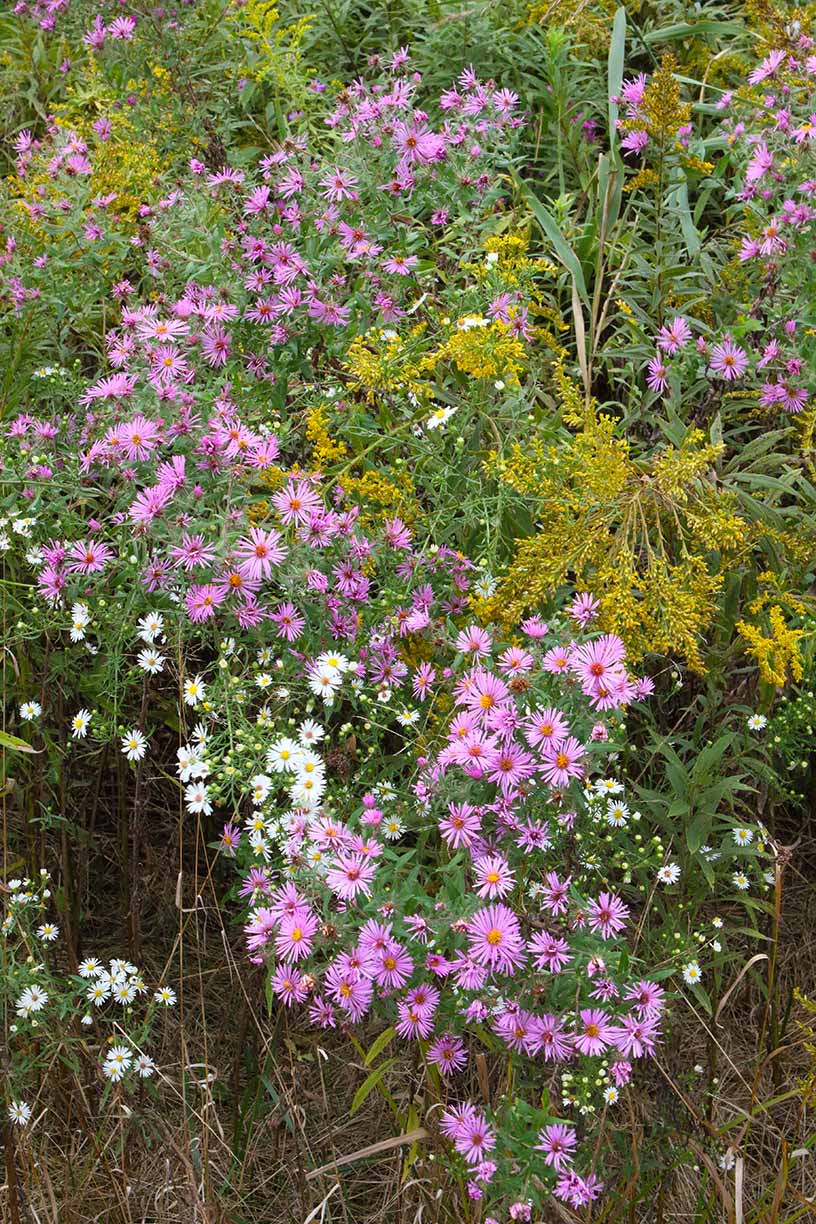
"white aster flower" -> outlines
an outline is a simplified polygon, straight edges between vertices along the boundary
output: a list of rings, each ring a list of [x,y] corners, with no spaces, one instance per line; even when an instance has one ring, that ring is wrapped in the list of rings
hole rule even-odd
[[[121,741],[123,753],[128,761],[139,761],[143,759],[147,750],[147,741],[142,732],[137,729],[133,729],[124,736]]]
[[[85,708],[81,708],[73,718],[71,724],[73,738],[85,738],[91,722],[92,716],[91,712]]]
[[[702,972],[697,961],[692,961],[683,966],[682,974],[684,982],[688,985],[692,985],[699,984],[702,978]]]
[[[31,1107],[26,1103],[22,1101],[13,1101],[8,1108],[8,1115],[9,1119],[14,1125],[25,1126],[30,1122],[32,1115]]]
[[[193,678],[186,681],[183,687],[184,698],[185,704],[195,707],[205,698],[205,687],[201,675],[197,675]]]
[[[153,675],[162,672],[166,658],[151,647],[142,650],[137,657],[137,663],[139,667],[147,673]]]

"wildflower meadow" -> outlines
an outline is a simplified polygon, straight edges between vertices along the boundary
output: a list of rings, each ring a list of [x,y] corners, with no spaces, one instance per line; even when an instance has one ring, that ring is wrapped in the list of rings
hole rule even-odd
[[[0,731],[0,1220],[9,1224],[672,1224],[790,1224],[816,1215],[816,751],[816,8],[762,0],[583,3],[319,0],[6,0],[0,13],[0,565],[3,709]]]

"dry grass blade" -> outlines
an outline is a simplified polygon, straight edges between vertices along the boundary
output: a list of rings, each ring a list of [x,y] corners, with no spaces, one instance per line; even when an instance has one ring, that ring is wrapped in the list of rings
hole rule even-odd
[[[418,1127],[399,1135],[364,1147],[309,1172],[306,1176],[306,1181],[311,1181],[328,1172],[332,1172],[338,1168],[368,1157],[377,1155],[387,1152],[404,1145],[422,1141],[429,1137],[429,1132],[423,1127]]]

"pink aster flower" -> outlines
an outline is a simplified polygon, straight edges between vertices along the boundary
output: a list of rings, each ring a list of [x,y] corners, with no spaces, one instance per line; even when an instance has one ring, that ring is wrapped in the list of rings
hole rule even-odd
[[[545,1014],[536,1018],[536,1036],[537,1052],[541,1053],[546,1061],[562,1062],[571,1058],[573,1051],[573,1037],[565,1031],[563,1023],[557,1016],[550,1014]]]
[[[455,642],[455,649],[463,653],[470,654],[477,658],[490,653],[492,642],[489,633],[479,626],[471,626],[459,632]]]
[[[562,674],[569,670],[570,657],[572,652],[570,647],[556,646],[548,650],[545,654],[542,660],[542,668],[546,671],[552,674]]]
[[[611,1024],[607,1013],[600,1009],[582,1009],[579,1014],[579,1022],[574,1037],[574,1043],[579,1052],[586,1055],[594,1056],[603,1053],[606,1048],[613,1044],[616,1033],[614,1028]]]
[[[345,901],[353,900],[360,893],[370,895],[370,886],[376,870],[376,864],[370,859],[354,854],[348,855],[340,854],[326,875],[326,881],[330,889],[341,899]]]
[[[658,1036],[658,1020],[654,1017],[647,1017],[639,1018],[634,1015],[628,1015],[621,1018],[620,1024],[615,1035],[615,1046],[625,1058],[640,1058],[654,1053]]]
[[[480,1164],[484,1159],[485,1155],[495,1147],[496,1139],[493,1131],[483,1115],[476,1115],[462,1124],[454,1140],[454,1146],[470,1165]]]
[[[591,901],[588,906],[588,925],[592,931],[600,933],[602,939],[606,940],[619,933],[624,929],[629,915],[629,909],[618,897],[606,892],[602,892],[596,901]]]
[[[584,768],[580,762],[585,753],[585,749],[574,736],[569,736],[556,745],[546,744],[543,750],[542,776],[550,786],[559,788],[568,786],[570,779],[583,776]]]
[[[460,702],[483,717],[487,712],[508,699],[509,689],[502,679],[489,672],[480,669],[469,674],[459,687],[461,694]]]
[[[468,922],[469,955],[478,964],[500,973],[511,974],[524,963],[524,942],[518,920],[513,911],[501,904],[494,904],[477,911]]]
[[[748,368],[748,357],[744,350],[733,342],[730,336],[726,336],[723,342],[712,347],[711,352],[709,370],[727,380],[732,381],[742,376]]]
[[[664,1009],[665,1003],[665,990],[656,983],[644,980],[633,984],[624,996],[627,1002],[631,1002],[638,1013],[645,1017],[658,1017]]]
[[[289,642],[295,642],[302,633],[306,623],[305,619],[292,602],[286,602],[279,605],[270,618],[277,626],[277,636]]]
[[[657,343],[659,348],[671,355],[676,353],[687,344],[692,335],[690,327],[684,318],[676,316],[669,324],[662,326],[659,330]]]
[[[185,532],[182,536],[181,544],[173,547],[170,554],[174,566],[182,568],[188,572],[211,563],[215,556],[215,548],[205,543],[203,535],[199,534],[191,535]]]
[[[535,711],[526,721],[524,725],[524,733],[528,743],[532,747],[550,744],[557,747],[569,734],[569,726],[563,715],[556,709],[551,707]]]
[[[397,942],[392,940],[380,951],[378,956],[375,960],[372,975],[375,982],[389,989],[401,989],[410,978],[414,970],[414,964],[410,955],[404,947]]]
[[[492,900],[506,896],[512,889],[515,882],[515,876],[504,856],[497,854],[490,854],[478,858],[474,864],[475,882],[475,891],[478,896]]]
[[[319,185],[324,188],[323,197],[333,203],[337,203],[345,199],[356,199],[355,189],[359,179],[337,167],[333,167],[319,180]]]
[[[296,1002],[303,1002],[307,996],[308,990],[304,977],[295,969],[286,965],[280,965],[276,970],[271,981],[271,987],[274,994],[284,1002],[285,1006],[290,1007]]]
[[[396,254],[383,261],[383,269],[388,273],[405,276],[409,275],[418,262],[418,257],[415,255],[410,255]]]
[[[230,350],[230,337],[221,325],[213,325],[203,332],[201,339],[201,350],[205,360],[210,366],[219,367],[225,364],[229,356]]]
[[[89,574],[102,571],[114,555],[112,550],[105,544],[90,540],[77,542],[68,554],[67,570],[71,573]]]
[[[577,1141],[576,1131],[570,1126],[562,1124],[553,1124],[542,1129],[539,1133],[535,1149],[545,1153],[545,1164],[552,1167],[559,1172],[572,1161]]]
[[[571,876],[561,882],[555,872],[548,872],[545,877],[541,898],[543,907],[551,913],[557,916],[565,914],[569,907],[569,891],[571,884]]]
[[[273,496],[272,500],[284,524],[294,523],[300,525],[308,522],[311,515],[321,508],[321,500],[309,483],[303,480],[294,479],[289,481],[284,488]]]
[[[312,950],[314,937],[319,925],[315,915],[307,913],[287,918],[282,921],[277,935],[275,939],[275,948],[277,955],[286,961],[295,962],[309,955]]]
[[[437,1067],[441,1074],[446,1077],[451,1075],[467,1066],[467,1052],[461,1039],[451,1034],[443,1034],[434,1041],[429,1047],[426,1055],[428,1062]]]
[[[241,573],[255,581],[270,578],[274,567],[280,565],[287,554],[287,549],[280,543],[281,537],[277,530],[264,530],[258,527],[251,527],[248,539],[246,536],[239,540],[234,549]]]
[[[568,943],[563,939],[545,932],[536,932],[528,942],[528,949],[531,955],[535,968],[541,971],[545,970],[557,974],[573,959]]]
[[[439,830],[443,840],[455,850],[461,847],[470,847],[479,835],[481,830],[481,819],[475,808],[466,803],[459,804],[451,802],[449,806],[449,815],[439,820]]]

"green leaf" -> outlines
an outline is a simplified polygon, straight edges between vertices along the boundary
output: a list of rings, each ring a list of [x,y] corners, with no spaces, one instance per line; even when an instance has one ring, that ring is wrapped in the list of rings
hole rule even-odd
[[[390,1043],[396,1034],[396,1028],[392,1026],[382,1032],[375,1040],[366,1054],[364,1060],[364,1065],[369,1066]]]
[[[587,290],[582,268],[579,259],[564,237],[555,219],[533,192],[526,185],[519,183],[539,224],[552,245],[555,254],[563,265],[570,273],[578,293],[586,306],[587,303]]]
[[[396,1058],[392,1057],[374,1069],[366,1078],[355,1094],[350,1109],[350,1116],[354,1116],[362,1106],[369,1095],[377,1086],[385,1074],[396,1062]]]
[[[6,748],[11,750],[28,754],[38,754],[41,750],[36,749],[26,742],[26,741],[2,731],[0,731],[0,748]]]
[[[618,96],[622,83],[625,57],[626,23],[627,16],[625,7],[621,6],[617,10],[614,17],[608,57],[607,84],[609,140],[610,148],[613,155],[617,155],[617,130],[618,106],[611,99]]]

